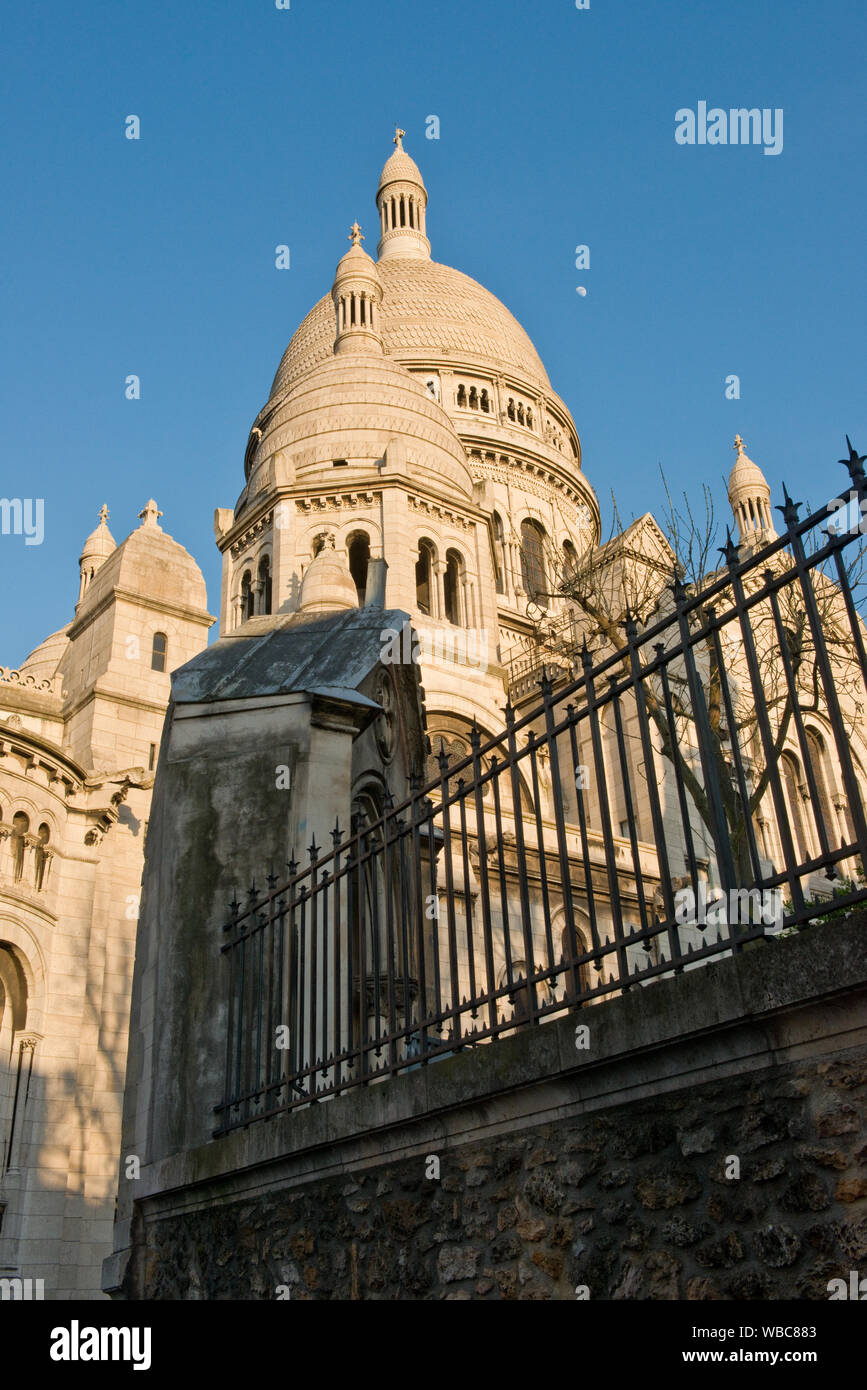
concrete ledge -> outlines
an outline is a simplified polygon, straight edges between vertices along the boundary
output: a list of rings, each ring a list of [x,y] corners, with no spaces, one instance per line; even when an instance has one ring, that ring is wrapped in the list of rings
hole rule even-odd
[[[193,1150],[144,1165],[135,1205],[146,1221],[250,1196],[273,1187],[289,1187],[396,1156],[427,1152],[528,1124],[595,1111],[651,1095],[823,1053],[839,1052],[867,1040],[867,965],[863,919],[817,927],[629,993],[449,1059],[249,1127]],[[575,1026],[579,1022],[590,1027],[590,1050],[576,1051]],[[123,1251],[109,1260],[115,1278],[122,1276]]]

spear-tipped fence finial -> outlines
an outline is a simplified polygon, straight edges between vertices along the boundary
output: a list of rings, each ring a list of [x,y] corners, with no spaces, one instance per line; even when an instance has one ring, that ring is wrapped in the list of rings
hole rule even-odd
[[[856,488],[861,489],[867,486],[867,477],[865,477],[864,465],[867,455],[859,456],[848,435],[846,435],[846,442],[849,453],[848,458],[839,460],[848,470],[853,483]]]
[[[802,503],[793,501],[784,482],[783,485],[783,492],[784,500],[783,504],[779,504],[775,507],[782,515],[788,529],[791,529],[797,525],[799,518],[798,513]]]
[[[738,547],[735,543],[732,536],[730,527],[726,526],[726,542],[724,546],[719,548],[720,552],[724,557],[729,568],[733,568],[738,563]]]

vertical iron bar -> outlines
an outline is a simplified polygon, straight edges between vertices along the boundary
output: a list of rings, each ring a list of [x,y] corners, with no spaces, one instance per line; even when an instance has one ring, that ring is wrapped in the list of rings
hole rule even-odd
[[[613,694],[613,688],[617,683],[618,677],[611,677],[612,692],[611,699],[614,709],[615,729],[627,820],[639,908],[642,928],[648,928],[648,916],[638,844],[636,820],[632,796],[630,772],[619,695]]]
[[[531,792],[535,813],[535,824],[540,871],[541,891],[547,952],[547,961],[548,979],[552,996],[556,986],[556,968],[555,950],[553,940],[546,849],[541,810],[540,787],[538,773],[536,752],[538,744],[536,732],[532,730],[528,745],[528,753],[531,770],[532,787]]]
[[[470,738],[473,761],[472,772],[475,807],[476,837],[478,850],[480,889],[488,1002],[488,1021],[490,1030],[495,1030],[497,1021],[496,980],[493,953],[493,937],[488,866],[488,849],[484,808],[482,778],[483,772],[480,754],[481,736],[474,720]]]
[[[649,715],[647,688],[655,700],[655,694],[649,684],[650,678],[642,669],[638,649],[637,623],[631,614],[627,613],[625,625],[633,693],[638,721],[656,853],[659,866],[660,881],[668,939],[670,959],[675,962],[681,955],[681,946],[676,919],[667,841],[659,793],[659,781]]]
[[[762,678],[749,615],[745,605],[745,593],[739,569],[737,548],[729,537],[724,553],[731,577],[733,599],[738,618],[759,730],[785,864],[785,870],[795,911],[800,912],[804,906],[803,893],[797,871],[797,858],[794,848],[785,797],[778,769],[774,738],[770,723]]]
[[[528,1007],[528,1023],[538,1022],[538,1006],[536,989],[534,953],[528,879],[528,867],[524,834],[517,746],[515,734],[515,711],[508,699],[505,709],[514,829],[516,844],[517,868],[526,977],[526,991]]]
[[[688,616],[685,611],[686,594],[682,583],[678,577],[673,586],[680,637],[693,715],[696,727],[704,784],[710,815],[709,829],[714,843],[718,874],[728,899],[731,890],[738,886],[728,825],[725,812],[703,683],[698,674]]]
[[[599,712],[600,704],[596,697],[591,655],[585,643],[582,653],[582,665],[587,696],[588,717],[602,827],[602,833],[611,908],[613,933],[617,959],[618,981],[625,990],[629,984],[629,969],[625,943],[619,880],[616,867]]]

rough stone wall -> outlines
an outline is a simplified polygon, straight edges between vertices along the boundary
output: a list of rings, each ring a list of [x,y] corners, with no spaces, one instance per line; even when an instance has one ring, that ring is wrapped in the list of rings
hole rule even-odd
[[[431,1166],[422,1154],[231,1203],[137,1224],[149,1299],[576,1299],[576,1286],[586,1285],[590,1299],[828,1299],[827,1284],[867,1261],[867,1177],[864,1123],[867,1051],[863,1048],[755,1071],[556,1123],[539,1124],[441,1151],[439,1179],[425,1176]],[[728,1156],[740,1159],[740,1179],[725,1177]],[[125,1296],[140,1297],[131,1271]]]

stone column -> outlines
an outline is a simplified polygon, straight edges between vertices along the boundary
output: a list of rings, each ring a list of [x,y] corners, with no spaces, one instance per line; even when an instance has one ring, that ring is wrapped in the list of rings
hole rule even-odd
[[[434,592],[432,596],[432,616],[438,619],[445,618],[444,586],[443,581],[446,569],[445,561],[438,560],[433,563],[432,588]]]

